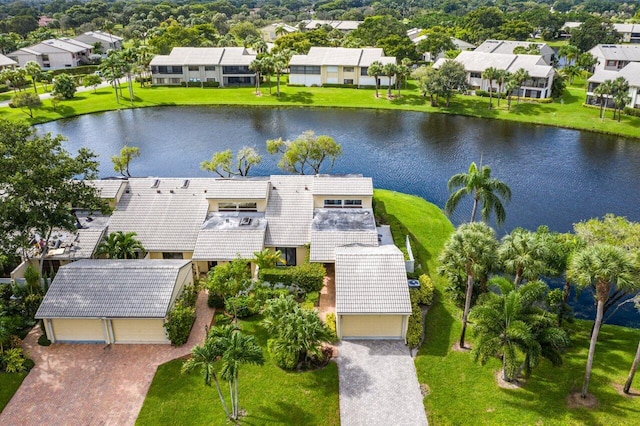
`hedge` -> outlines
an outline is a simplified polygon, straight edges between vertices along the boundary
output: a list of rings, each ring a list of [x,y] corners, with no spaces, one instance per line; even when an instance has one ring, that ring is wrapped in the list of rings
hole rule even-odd
[[[422,337],[423,329],[422,316],[422,312],[415,298],[412,298],[412,313],[410,317],[409,317],[407,333],[407,345],[411,348],[416,348],[420,343]]]
[[[519,97],[520,101],[540,103],[541,104],[552,103],[554,102],[553,98],[539,98],[523,97]],[[475,90],[475,95],[481,97],[489,97],[489,92],[484,90]],[[505,99],[506,97],[504,93],[496,92],[492,92],[492,97],[496,99],[498,98]],[[511,100],[517,100],[517,96],[512,94],[511,96]]]
[[[189,88],[194,87],[219,87],[220,83],[216,81],[212,82],[205,81],[203,82],[189,82],[189,86],[187,86],[187,82],[181,82],[180,86],[185,87],[189,87]]]
[[[432,282],[430,278],[427,274],[422,274],[424,275],[420,275],[418,279],[420,284],[420,288],[416,289],[411,289],[411,292],[414,293],[414,296],[417,302],[422,305],[430,305],[433,300],[434,291],[434,287]]]
[[[192,327],[196,318],[195,308],[185,305],[180,299],[167,316],[167,320],[164,325],[169,339],[174,346],[179,346],[185,344],[187,341]]]
[[[640,117],[640,108],[637,108],[625,107],[624,110],[623,109],[625,115]]]
[[[324,278],[326,271],[323,265],[318,263],[305,263],[292,267],[272,268],[259,269],[259,278],[273,284],[280,283],[287,286],[296,285],[306,293],[311,292],[316,292],[321,290],[324,284]]]
[[[8,92],[9,90],[8,86],[5,84],[0,84],[0,93]]]
[[[53,76],[63,73],[71,75],[83,75],[90,74],[94,73],[99,70],[99,65],[85,65],[83,66],[79,66],[71,68],[62,68],[49,71]]]

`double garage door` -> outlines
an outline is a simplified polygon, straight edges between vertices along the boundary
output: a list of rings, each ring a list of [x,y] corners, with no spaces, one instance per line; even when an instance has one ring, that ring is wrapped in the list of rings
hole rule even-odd
[[[82,343],[106,343],[110,341],[110,332],[115,343],[168,343],[163,326],[163,319],[113,319],[109,320],[93,319],[51,319],[51,326],[56,342]],[[109,331],[109,321],[111,326]]]
[[[339,315],[339,325],[341,338],[346,339],[405,339],[405,332],[407,316],[403,315]]]

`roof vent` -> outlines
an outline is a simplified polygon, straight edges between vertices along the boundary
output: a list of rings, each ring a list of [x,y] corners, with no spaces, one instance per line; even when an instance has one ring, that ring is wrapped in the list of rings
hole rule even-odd
[[[240,226],[247,226],[251,224],[252,222],[252,218],[250,217],[242,217],[240,221]]]
[[[156,193],[157,192],[159,195],[161,192],[161,190],[157,189]]]
[[[174,193],[174,190],[172,189],[170,189],[170,193]]]
[[[155,179],[151,187],[152,188],[158,188],[160,184],[160,179]]]
[[[185,180],[184,180],[181,187],[179,188],[184,189],[188,188],[190,181],[191,180],[187,179]]]

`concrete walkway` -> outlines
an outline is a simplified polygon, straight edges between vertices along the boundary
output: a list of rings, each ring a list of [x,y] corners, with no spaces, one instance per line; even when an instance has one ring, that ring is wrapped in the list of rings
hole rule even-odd
[[[428,425],[426,415],[413,360],[407,347],[400,341],[353,340],[340,342],[337,361],[339,369],[340,415],[342,426],[371,425],[418,426]]]
[[[37,340],[41,333],[39,327],[34,328],[24,341],[24,346],[36,364],[0,415],[0,425],[134,425],[158,366],[171,360],[189,354],[192,347],[204,341],[205,334],[204,327],[210,325],[214,311],[207,306],[207,293],[202,291],[197,300],[197,318],[187,344],[176,348],[169,345],[149,345],[53,344],[48,347],[38,346]]]

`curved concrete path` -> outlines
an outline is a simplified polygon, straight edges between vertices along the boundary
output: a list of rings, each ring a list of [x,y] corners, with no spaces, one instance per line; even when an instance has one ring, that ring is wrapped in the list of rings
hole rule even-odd
[[[351,340],[340,342],[338,352],[340,410],[341,426],[367,425],[422,426],[428,424],[413,359],[406,345],[402,341]]]
[[[167,345],[130,345],[126,344],[106,346],[102,344],[53,344],[48,347],[38,346],[37,340],[41,333],[39,327],[35,327],[24,340],[24,346],[36,364],[0,415],[0,425],[134,425],[158,366],[171,360],[189,354],[192,347],[204,341],[205,334],[204,327],[210,325],[214,311],[207,306],[207,295],[204,291],[199,294],[197,305],[197,318],[187,343],[179,347]]]

